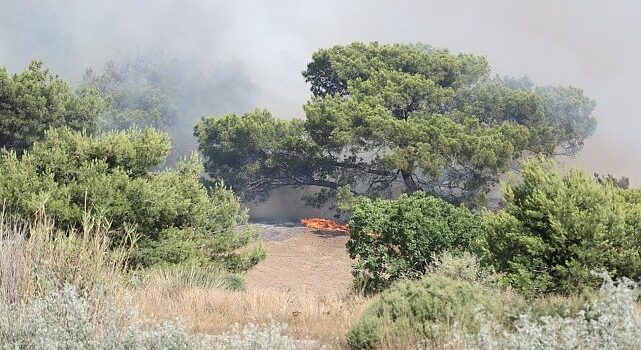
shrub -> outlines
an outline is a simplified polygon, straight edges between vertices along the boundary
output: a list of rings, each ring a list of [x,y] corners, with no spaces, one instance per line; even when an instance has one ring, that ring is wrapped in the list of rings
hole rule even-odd
[[[174,323],[166,323],[146,328],[139,322],[123,321],[126,316],[114,308],[104,311],[97,318],[88,302],[76,293],[74,288],[68,286],[58,290],[52,291],[45,297],[32,300],[25,304],[10,306],[4,303],[0,304],[0,344],[3,349],[88,349],[179,349],[184,350],[198,348],[199,344],[198,340],[192,337],[182,325]]]
[[[489,287],[497,287],[496,283],[501,276],[496,274],[491,267],[482,267],[477,256],[468,252],[464,252],[458,256],[454,255],[448,251],[445,251],[440,254],[432,258],[432,263],[428,270],[429,274],[443,276],[451,279],[473,283]]]
[[[609,181],[601,182],[579,170],[572,170],[568,173],[563,174],[551,160],[535,159],[526,163],[523,170],[522,181],[509,183],[504,187],[506,207],[499,212],[485,216],[485,220],[490,230],[488,238],[488,261],[494,265],[498,271],[505,273],[504,280],[527,295],[555,292],[565,294],[579,293],[585,287],[598,287],[599,281],[590,271],[605,269],[614,278],[627,277],[637,280],[641,278],[641,197],[638,191],[621,188]]]
[[[246,219],[239,202],[232,192],[221,185],[208,190],[201,183],[202,165],[196,155],[179,163],[174,170],[152,171],[164,161],[170,147],[167,135],[152,129],[111,132],[97,138],[67,129],[49,131],[43,141],[34,144],[33,149],[20,156],[10,152],[0,156],[0,199],[4,199],[8,210],[27,218],[42,210],[54,219],[58,228],[85,227],[88,216],[96,217],[109,227],[109,235],[114,245],[136,244],[130,260],[134,265],[146,266],[162,263],[169,264],[186,263],[194,265],[218,264],[223,266],[229,260],[239,259],[236,249],[244,246],[252,240],[254,233],[250,231],[235,233],[234,226]]]
[[[263,328],[252,326],[240,331],[217,337],[207,337],[191,334],[181,322],[151,323],[139,318],[136,306],[126,303],[129,299],[124,268],[127,251],[109,249],[105,228],[92,221],[85,226],[86,231],[57,231],[49,218],[39,215],[32,222],[22,223],[6,218],[4,212],[0,212],[0,349],[163,349],[255,349],[264,343],[266,349],[291,349],[294,342],[281,333],[285,328],[273,325]],[[238,290],[244,288],[241,276],[207,268],[180,265],[159,267],[146,271],[145,287],[168,290],[186,288],[202,288]]]
[[[502,349],[532,349],[551,350],[574,349],[594,350],[599,349],[631,350],[638,349],[641,342],[641,317],[637,302],[640,293],[637,284],[625,279],[616,284],[606,275],[596,300],[585,304],[577,315],[566,317],[557,315],[534,318],[529,312],[521,315],[510,330],[480,311],[476,316],[481,326],[480,332],[469,333],[458,329],[449,343],[451,349],[495,350]]]
[[[351,257],[357,259],[352,271],[358,283],[362,283],[362,287],[365,292],[373,292],[381,290],[396,280],[405,278],[416,279],[424,275],[434,255],[448,250],[454,253],[466,251],[476,251],[484,238],[485,230],[480,217],[465,208],[454,206],[440,199],[427,195],[422,192],[417,192],[411,196],[403,195],[397,200],[361,199],[353,209],[353,214],[349,223],[351,234],[347,247]]]
[[[190,333],[181,322],[167,322],[159,324],[144,325],[135,313],[125,312],[112,306],[96,314],[88,298],[81,297],[72,286],[67,286],[57,290],[53,290],[43,297],[33,299],[24,304],[11,305],[0,302],[0,348],[32,350],[49,349],[108,350],[115,349],[150,350],[154,349],[197,350],[213,349],[220,350],[292,350],[297,348],[294,340],[283,334],[285,327],[274,323],[261,328],[253,325],[219,336],[205,338]]]
[[[404,340],[411,342],[426,337],[435,339],[443,336],[455,322],[474,328],[479,326],[474,323],[474,311],[477,306],[481,305],[491,310],[495,308],[489,294],[481,287],[470,282],[454,280],[446,277],[435,275],[416,281],[403,281],[395,283],[389,288],[381,293],[377,298],[366,310],[359,321],[352,327],[347,336],[350,347],[354,349],[370,349],[377,348],[387,342],[398,343]]]

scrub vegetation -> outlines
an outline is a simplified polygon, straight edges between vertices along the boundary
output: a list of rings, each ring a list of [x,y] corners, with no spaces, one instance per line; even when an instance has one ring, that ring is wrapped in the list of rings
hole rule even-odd
[[[16,75],[0,70],[0,349],[373,349],[636,349],[641,341],[638,282],[641,278],[641,190],[629,187],[629,181],[559,166],[554,156],[576,154],[595,129],[594,102],[576,87],[536,86],[526,78],[493,76],[486,57],[454,53],[422,44],[353,43],[317,50],[302,75],[312,91],[302,119],[285,120],[259,109],[242,114],[205,115],[193,125],[198,151],[172,153],[172,131],[187,103],[172,91],[171,77],[162,74],[162,66],[146,67],[144,60],[130,66],[105,65],[105,72],[88,72],[80,87],[73,87],[36,60]],[[275,190],[296,192],[312,206],[328,205],[348,226],[346,252],[352,259],[353,286],[339,295],[321,295],[312,290],[255,289],[246,284],[244,274],[265,258],[266,250],[242,202],[266,200]],[[490,203],[489,196],[501,181],[502,200]]]

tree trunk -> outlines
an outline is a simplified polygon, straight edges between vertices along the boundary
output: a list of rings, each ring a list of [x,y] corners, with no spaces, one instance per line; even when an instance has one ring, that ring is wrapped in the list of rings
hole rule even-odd
[[[409,172],[403,171],[401,171],[402,176],[407,189],[410,194],[415,192],[419,189],[413,174]]]

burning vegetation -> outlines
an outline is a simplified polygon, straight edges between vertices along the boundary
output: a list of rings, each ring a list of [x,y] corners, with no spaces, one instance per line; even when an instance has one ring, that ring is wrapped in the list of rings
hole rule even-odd
[[[339,232],[348,233],[350,232],[348,226],[345,224],[334,220],[321,218],[304,218],[300,220],[300,221],[303,226],[314,229],[318,229],[322,230]]]

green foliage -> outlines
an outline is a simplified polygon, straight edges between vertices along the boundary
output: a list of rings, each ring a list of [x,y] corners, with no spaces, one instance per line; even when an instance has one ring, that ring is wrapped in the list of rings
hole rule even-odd
[[[351,235],[347,245],[348,251],[351,257],[357,260],[352,270],[357,282],[365,292],[376,292],[386,287],[393,281],[406,278],[413,279],[422,277],[426,272],[434,256],[446,250],[454,253],[468,251],[476,251],[480,246],[485,236],[485,230],[480,217],[463,207],[456,207],[442,200],[425,194],[420,191],[411,196],[403,195],[397,200],[365,199],[355,208],[349,224]]]
[[[568,294],[579,292],[584,287],[598,287],[601,280],[590,271],[604,269],[614,277],[627,277],[637,280],[641,278],[641,198],[640,191],[622,188],[611,181],[600,181],[576,169],[566,173],[561,172],[552,160],[536,159],[525,163],[522,175],[522,181],[509,183],[504,187],[506,207],[498,213],[486,215],[485,220],[490,229],[488,240],[488,260],[500,271],[506,273],[505,280],[519,290],[529,295],[554,292]]]
[[[559,87],[534,87],[526,80],[490,78],[490,69],[485,57],[457,54],[423,45],[388,45],[354,43],[316,51],[303,75],[310,84],[313,97],[305,105],[306,120],[280,121],[265,111],[254,111],[241,116],[206,117],[197,124],[195,132],[199,139],[199,147],[206,158],[206,169],[213,178],[223,179],[247,199],[264,198],[273,190],[280,187],[320,186],[325,189],[313,203],[320,204],[333,197],[338,189],[346,186],[354,193],[389,197],[395,194],[393,187],[409,193],[421,190],[454,202],[482,203],[489,188],[508,167],[526,152],[575,152],[594,129],[595,121],[591,114],[594,104],[580,89]]]
[[[321,164],[313,163],[314,143],[305,140],[303,123],[299,121],[290,122],[276,119],[267,111],[256,110],[241,116],[234,114],[223,115],[219,118],[205,118],[200,120],[195,127],[196,135],[199,140],[199,150],[206,155],[205,166],[211,177],[218,179],[222,179],[236,191],[243,193],[267,194],[267,192],[254,192],[253,188],[265,186],[261,174],[274,172],[274,177],[279,170],[275,168],[280,164],[290,164],[290,170],[286,170],[294,176],[302,178],[313,176],[318,172],[322,172]],[[287,151],[291,149],[300,149],[311,158],[305,159],[299,159],[296,153]],[[278,188],[277,184],[273,185],[272,189]]]
[[[10,76],[4,68],[0,68],[0,146],[21,153],[30,147],[35,142],[43,138],[46,130],[57,127],[66,126],[72,129],[92,131],[95,127],[97,115],[105,108],[105,102],[94,89],[85,88],[74,91],[65,81],[45,69],[41,61],[33,61],[25,71]]]
[[[226,257],[224,267],[228,270],[234,272],[243,272],[248,270],[266,257],[266,251],[262,245],[258,245],[247,251],[242,254],[231,254]]]
[[[558,139],[564,146],[565,151],[571,154],[575,153],[582,148],[584,140],[588,138],[593,132],[596,126],[596,119],[590,116],[596,104],[594,101],[584,96],[582,90],[571,87],[566,88],[562,87],[540,87],[535,90],[543,98],[544,104],[544,112],[546,121],[555,127]]]
[[[43,210],[54,219],[59,227],[85,227],[88,214],[106,221],[114,245],[135,243],[137,248],[130,256],[131,263],[146,266],[161,263],[185,263],[201,265],[217,262],[224,265],[228,259],[237,260],[235,250],[247,244],[253,238],[253,232],[234,233],[233,229],[238,222],[245,220],[245,214],[241,211],[239,202],[232,192],[219,185],[209,191],[199,182],[203,167],[195,155],[178,164],[175,170],[150,171],[163,162],[170,149],[169,139],[166,134],[149,129],[112,132],[95,138],[67,129],[48,131],[44,140],[36,144],[19,159],[15,153],[6,153],[0,159],[0,196],[9,210],[26,217]]]
[[[482,288],[468,282],[459,281],[440,276],[430,276],[417,281],[404,281],[396,283],[379,295],[375,301],[367,308],[360,319],[350,330],[347,336],[349,346],[353,349],[370,349],[379,348],[381,344],[389,341],[393,342],[402,339],[418,340],[424,338],[438,338],[455,323],[460,324],[472,329],[478,328],[474,321],[475,310],[479,305],[487,310],[494,310],[500,301],[492,301],[490,295]]]
[[[412,45],[399,44],[395,45],[387,45],[354,43],[346,46],[336,46],[315,52],[303,75],[306,81],[312,85],[311,91],[315,95],[349,95],[349,82],[359,80],[367,80],[376,73],[385,70],[397,71],[407,73],[416,73],[426,76],[430,76],[435,83],[444,87],[457,87],[473,82],[488,74],[489,66],[485,58],[466,54],[452,55],[446,50],[438,50],[424,44]]]
[[[623,188],[624,189],[628,189],[630,186],[630,182],[629,178],[624,176],[620,178],[618,178],[610,174],[606,175],[601,175],[597,173],[594,174],[596,180],[601,183],[609,183],[617,187]]]

